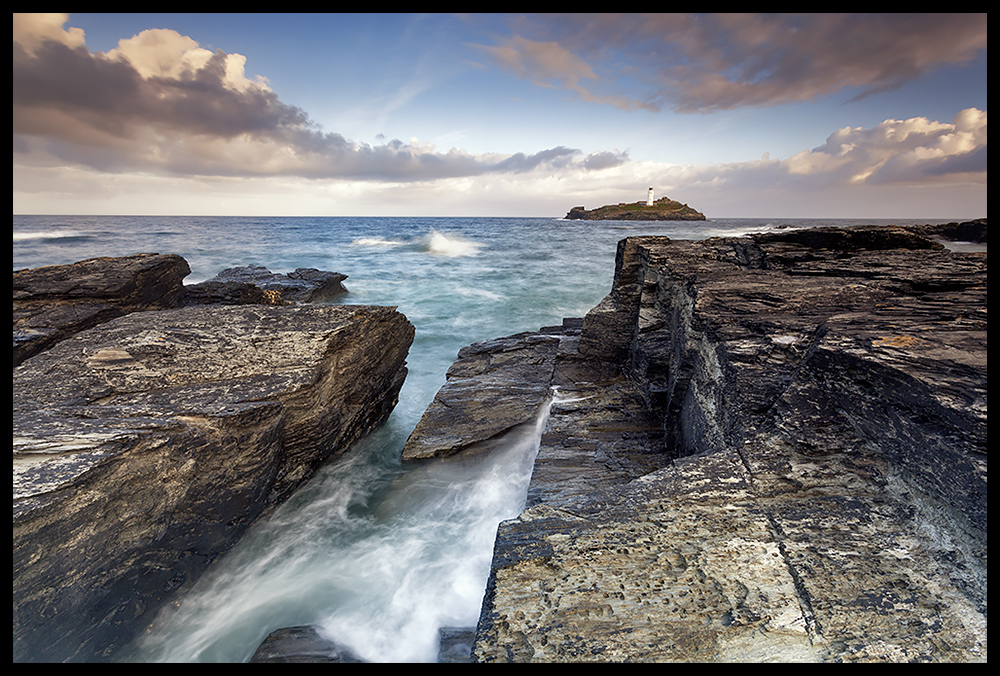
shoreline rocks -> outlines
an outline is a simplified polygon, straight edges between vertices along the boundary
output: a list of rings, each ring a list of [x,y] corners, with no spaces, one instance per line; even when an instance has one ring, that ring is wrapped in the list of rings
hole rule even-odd
[[[145,253],[119,258],[96,258],[69,264],[13,271],[13,366],[17,365],[61,340],[77,332],[131,312],[180,307],[184,297],[183,278],[191,272],[187,262],[179,256]]]
[[[331,302],[339,299],[348,292],[342,283],[348,275],[309,268],[299,268],[289,274],[275,274],[263,266],[249,265],[224,270],[214,277],[201,283],[186,286],[184,290],[185,305],[218,303],[231,304],[264,304],[277,305],[299,303],[318,303]]]
[[[406,375],[405,361],[415,330],[402,314],[387,306],[305,305],[204,305],[128,313],[65,338],[14,368],[13,553],[14,661],[100,661],[110,659],[213,561],[232,546],[253,521],[273,509],[313,475],[323,461],[344,451],[389,417]]]
[[[565,322],[554,361],[543,369],[557,389],[522,515],[500,525],[473,653],[476,661],[987,661],[986,312],[987,254],[948,251],[937,238],[954,239],[941,228],[862,227],[800,230],[691,242],[654,237],[629,238],[620,243],[613,289],[581,322]],[[985,232],[985,219],[959,229]],[[474,377],[461,389],[474,393]]]

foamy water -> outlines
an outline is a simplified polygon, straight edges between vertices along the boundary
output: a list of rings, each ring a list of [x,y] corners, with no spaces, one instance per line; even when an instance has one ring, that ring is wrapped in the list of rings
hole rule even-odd
[[[449,257],[455,257],[478,256],[484,244],[453,234],[448,234],[432,230],[425,235],[406,240],[400,239],[387,239],[379,237],[361,237],[351,241],[351,246],[379,249],[408,249],[415,252],[423,252],[438,256]]]
[[[437,659],[439,627],[476,625],[491,561],[493,540],[499,523],[520,513],[549,408],[545,404],[533,424],[513,431],[490,453],[420,464],[381,488],[376,485],[384,479],[362,452],[328,467],[303,493],[246,537],[238,549],[200,581],[179,609],[168,611],[131,659],[146,661],[237,661],[247,658],[268,633],[257,618],[270,616],[270,629],[302,623],[302,617],[281,610],[293,604],[310,609],[308,621],[318,626],[323,634],[372,662],[429,662]],[[368,503],[373,487],[378,499]]]

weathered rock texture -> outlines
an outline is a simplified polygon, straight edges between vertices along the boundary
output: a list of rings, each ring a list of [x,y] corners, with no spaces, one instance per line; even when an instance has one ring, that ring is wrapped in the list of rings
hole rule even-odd
[[[182,279],[191,272],[187,262],[179,256],[146,253],[120,258],[95,258],[68,265],[49,266],[13,272],[13,366],[77,332],[134,311],[175,308],[182,304],[184,293]]]
[[[545,371],[559,388],[537,458],[525,512],[500,526],[473,655],[478,661],[987,661],[986,253],[953,253],[916,228],[865,227],[803,230],[696,242],[634,237],[620,243],[614,289],[575,332],[572,323],[539,334],[558,335],[558,356]]]
[[[13,636],[15,661],[104,659],[126,644],[175,590],[197,577],[211,561],[230,547],[248,525],[305,482],[325,459],[342,451],[390,415],[405,376],[405,360],[414,329],[395,308],[308,305],[276,307],[248,305],[221,307],[206,306],[129,314],[72,336],[14,368]]]
[[[66,265],[59,265],[13,271],[13,366],[17,365],[33,355],[78,332],[131,312],[166,309],[195,305],[246,304],[281,305],[339,301],[348,290],[342,284],[347,275],[303,267],[287,274],[272,273],[265,267],[252,265],[224,270],[215,277],[199,284],[185,285],[181,281],[191,272],[188,264],[181,256],[143,253],[124,257],[100,257]]]
[[[344,274],[308,268],[299,268],[288,274],[271,273],[266,267],[252,265],[227,269],[210,279],[200,283],[185,286],[184,305],[219,303],[226,304],[268,304],[277,305],[297,303],[320,303],[338,300],[347,290],[341,282],[348,277]]]
[[[517,426],[533,420],[541,404],[549,398],[552,373],[559,341],[557,336],[538,334],[520,334],[514,336],[476,343],[461,350],[456,361],[446,374],[446,382],[424,414],[403,449],[403,460],[418,460],[452,455],[474,444],[490,440]]]

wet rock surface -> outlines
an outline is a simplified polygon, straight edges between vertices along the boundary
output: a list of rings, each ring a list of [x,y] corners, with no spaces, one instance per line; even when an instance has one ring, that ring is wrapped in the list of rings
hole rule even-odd
[[[237,305],[132,312],[71,335],[13,368],[13,589],[14,661],[102,660],[110,658],[216,558],[229,549],[252,522],[275,507],[312,476],[323,460],[339,454],[386,419],[395,405],[406,373],[405,361],[414,327],[395,308],[335,305]]]
[[[312,664],[335,663],[358,663],[363,661],[348,649],[322,636],[318,628],[312,625],[306,625],[279,629],[271,632],[258,648],[250,659],[250,663],[271,663],[276,664],[305,663]]]
[[[477,661],[987,661],[986,254],[949,251],[940,230],[873,226],[847,229],[822,228],[692,242],[640,236],[620,243],[613,292],[584,319],[538,335],[560,334],[555,361],[542,369],[558,389],[537,457],[525,512],[498,528],[492,570],[473,649]],[[986,221],[962,226],[983,234]]]

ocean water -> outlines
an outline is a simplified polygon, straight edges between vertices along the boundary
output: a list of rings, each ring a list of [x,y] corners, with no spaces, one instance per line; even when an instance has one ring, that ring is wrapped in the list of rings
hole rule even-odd
[[[165,610],[125,659],[146,662],[239,662],[248,660],[268,633],[282,627],[312,624],[368,661],[434,662],[439,627],[476,625],[498,523],[520,513],[546,413],[541,410],[535,430],[514,436],[486,458],[405,466],[399,461],[403,443],[436,393],[459,349],[473,342],[561,323],[563,317],[581,317],[611,290],[617,242],[626,236],[651,234],[686,240],[763,231],[774,228],[871,223],[924,223],[942,220],[715,219],[703,222],[588,222],[546,218],[331,218],[60,216],[13,216],[13,269],[68,263],[99,256],[121,256],[145,251],[183,255],[193,270],[185,283],[204,281],[227,267],[254,264],[282,273],[307,266],[347,274],[345,303],[397,306],[415,326],[417,332],[408,359],[409,373],[396,408],[384,427],[320,471],[315,478],[265,521],[256,524],[236,548],[208,571],[179,604]]]

